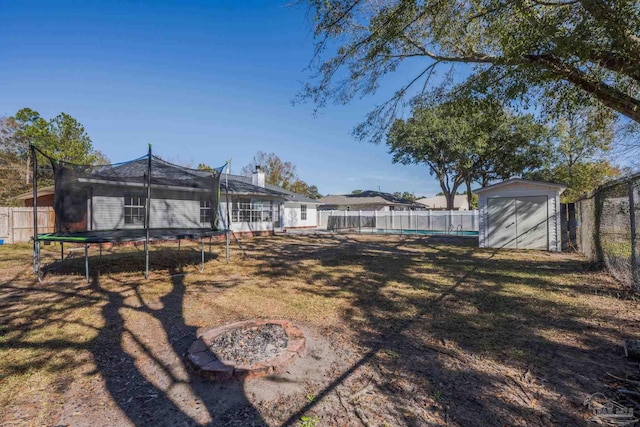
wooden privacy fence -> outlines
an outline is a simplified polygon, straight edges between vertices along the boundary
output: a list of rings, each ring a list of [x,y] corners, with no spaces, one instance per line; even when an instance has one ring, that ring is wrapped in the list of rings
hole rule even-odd
[[[33,207],[0,207],[0,240],[3,240],[4,244],[12,243],[27,242],[33,237]],[[49,207],[40,207],[37,214],[38,226],[38,233],[54,232],[55,215],[53,208]]]

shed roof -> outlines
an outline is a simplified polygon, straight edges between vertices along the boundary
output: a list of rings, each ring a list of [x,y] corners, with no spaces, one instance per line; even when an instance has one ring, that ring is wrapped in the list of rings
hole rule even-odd
[[[494,190],[501,188],[512,186],[535,186],[548,188],[557,190],[560,194],[566,189],[565,185],[540,181],[527,180],[520,178],[512,178],[507,180],[472,191],[477,194],[478,194]]]

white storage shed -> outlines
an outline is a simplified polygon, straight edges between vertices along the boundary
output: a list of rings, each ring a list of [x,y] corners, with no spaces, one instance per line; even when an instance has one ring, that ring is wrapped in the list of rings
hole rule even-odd
[[[474,191],[478,195],[479,223],[479,246],[489,248],[540,249],[541,250],[560,251],[562,246],[561,237],[560,196],[567,187],[557,184],[526,180],[518,178],[514,178]]]

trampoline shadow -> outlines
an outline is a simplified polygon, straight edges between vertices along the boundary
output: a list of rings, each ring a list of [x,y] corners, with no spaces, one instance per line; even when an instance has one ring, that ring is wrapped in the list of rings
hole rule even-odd
[[[145,268],[145,252],[138,248],[133,247],[125,249],[119,248],[103,249],[101,254],[97,249],[90,249],[88,261],[90,273],[98,275],[126,273],[138,273],[144,276]],[[149,263],[149,271],[154,272],[172,270],[200,270],[202,262],[202,254],[199,248],[191,247],[184,247],[179,250],[171,248],[159,248],[150,250]],[[63,260],[59,259],[42,267],[42,275],[43,279],[56,275],[85,275],[85,261],[84,252],[68,252]],[[204,263],[220,258],[219,254],[204,251]]]

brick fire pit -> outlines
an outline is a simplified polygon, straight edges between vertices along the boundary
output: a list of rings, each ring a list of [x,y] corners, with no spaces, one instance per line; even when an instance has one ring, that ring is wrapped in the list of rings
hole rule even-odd
[[[305,338],[303,332],[289,321],[283,320],[250,320],[225,325],[205,331],[190,347],[186,355],[187,360],[194,370],[204,377],[213,380],[243,379],[269,375],[283,370],[294,361],[296,357],[302,356],[306,346]]]

